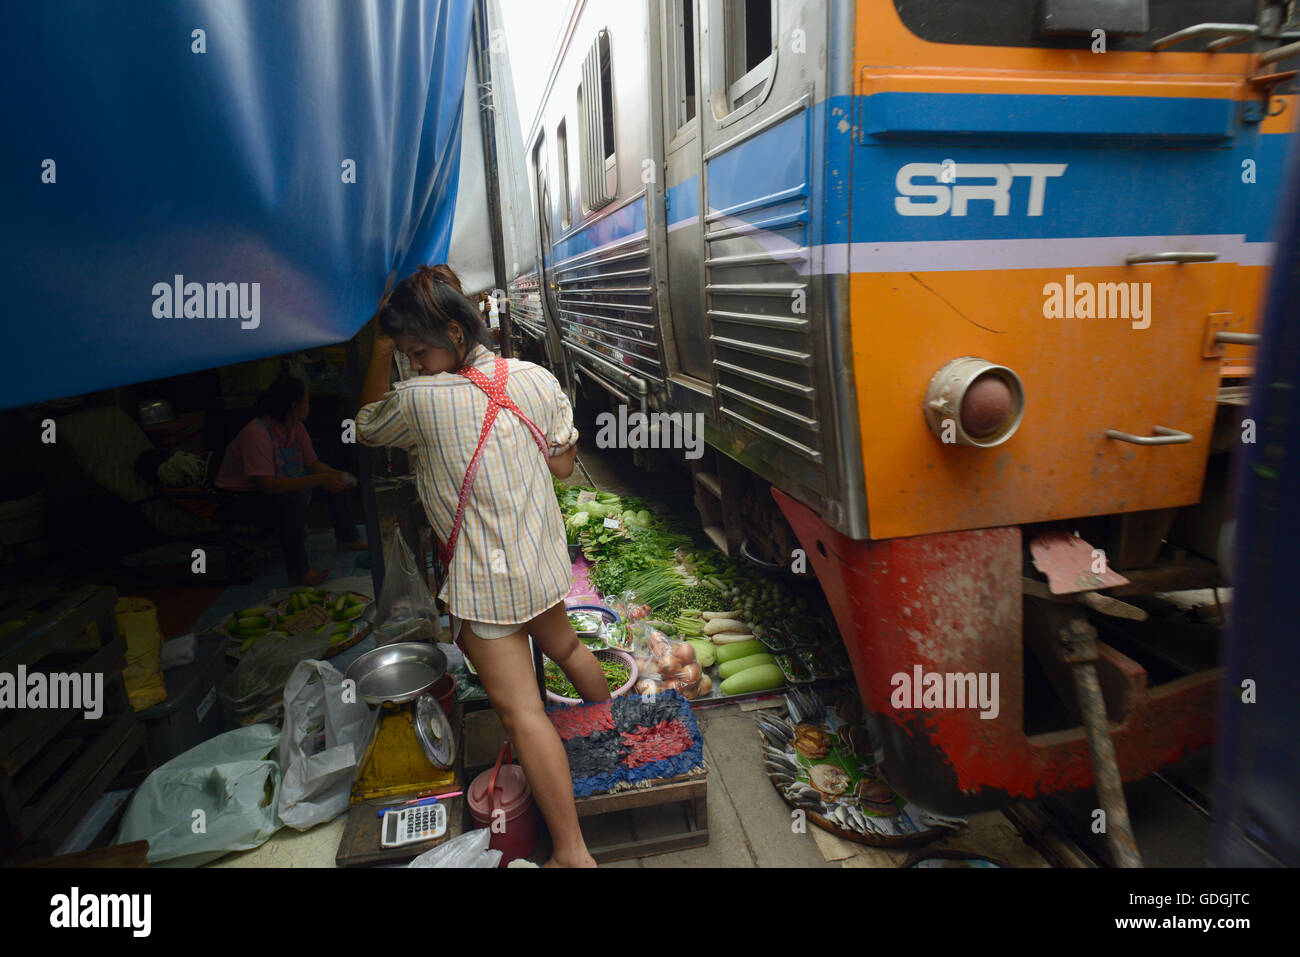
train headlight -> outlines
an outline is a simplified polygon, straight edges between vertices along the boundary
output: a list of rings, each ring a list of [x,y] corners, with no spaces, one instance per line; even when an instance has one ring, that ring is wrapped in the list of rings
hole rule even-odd
[[[973,356],[952,360],[937,372],[930,381],[925,398],[924,410],[928,426],[942,442],[981,447],[992,447],[1003,443],[1015,433],[1023,417],[1024,407],[1024,391],[1020,378],[1010,369]]]

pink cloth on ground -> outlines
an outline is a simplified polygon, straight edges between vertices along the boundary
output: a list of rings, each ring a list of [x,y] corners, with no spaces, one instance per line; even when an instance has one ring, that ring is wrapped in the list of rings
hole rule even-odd
[[[601,597],[596,592],[589,579],[590,566],[585,557],[581,552],[572,564],[573,584],[566,598],[566,604],[586,604],[599,603]]]

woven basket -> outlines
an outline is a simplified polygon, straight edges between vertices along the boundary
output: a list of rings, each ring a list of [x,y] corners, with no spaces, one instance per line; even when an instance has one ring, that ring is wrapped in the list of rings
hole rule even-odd
[[[638,677],[638,669],[635,661],[631,654],[617,649],[603,649],[592,652],[597,659],[603,661],[616,660],[626,665],[629,669],[629,680],[617,689],[611,690],[611,699],[624,695],[634,687]],[[557,695],[548,689],[546,693],[548,701],[553,704],[564,705],[582,704],[582,698],[568,698]]]

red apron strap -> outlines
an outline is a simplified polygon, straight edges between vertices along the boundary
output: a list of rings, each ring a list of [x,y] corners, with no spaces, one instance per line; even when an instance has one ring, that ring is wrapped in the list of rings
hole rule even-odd
[[[549,446],[543,433],[520,409],[506,391],[509,374],[507,361],[498,356],[495,360],[493,377],[490,381],[481,371],[470,365],[458,372],[487,395],[488,401],[480,433],[479,441],[467,469],[459,495],[457,510],[448,542],[439,546],[440,557],[446,566],[450,566],[469,499],[487,439],[502,408],[513,413],[526,424],[544,457],[549,457]]]

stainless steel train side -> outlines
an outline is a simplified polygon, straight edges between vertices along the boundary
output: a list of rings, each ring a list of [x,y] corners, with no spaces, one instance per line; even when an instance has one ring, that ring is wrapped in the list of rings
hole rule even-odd
[[[828,146],[827,124],[851,124],[853,4],[844,2],[725,2],[721,0],[656,0],[640,4],[579,0],[571,11],[525,150],[538,223],[539,262],[511,284],[512,313],[521,332],[572,386],[596,386],[631,408],[702,414],[705,440],[744,468],[808,504],[846,535],[866,537],[865,506],[850,365],[841,360],[848,341],[847,263],[826,240],[831,218],[825,198],[836,194],[847,211],[851,154]]]

